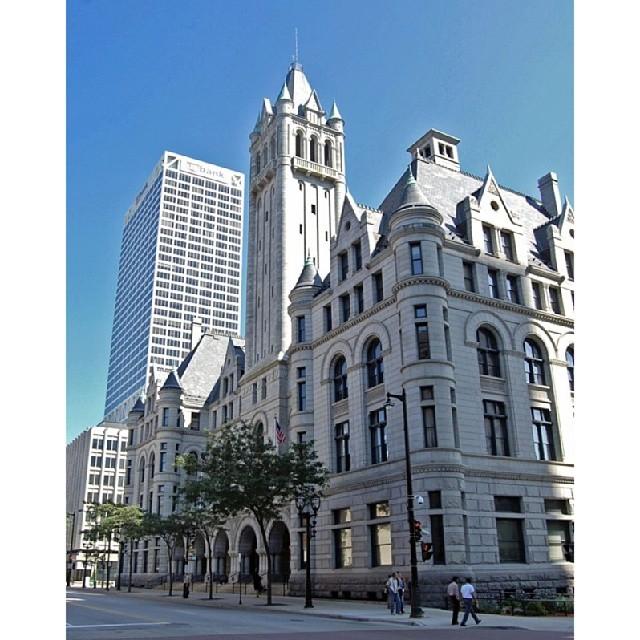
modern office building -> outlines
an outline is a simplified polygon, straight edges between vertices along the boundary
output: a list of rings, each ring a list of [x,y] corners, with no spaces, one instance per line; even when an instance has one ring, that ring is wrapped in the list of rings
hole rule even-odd
[[[117,545],[112,544],[112,554],[105,554],[106,546],[105,541],[98,541],[95,545],[87,544],[82,533],[91,526],[91,513],[87,503],[123,503],[126,468],[128,431],[125,424],[103,422],[95,426],[87,429],[77,436],[66,448],[66,488],[67,534],[68,569],[72,569],[74,579],[81,579],[82,570],[86,570],[88,575],[96,575],[100,578],[106,575],[106,562],[110,562],[112,566],[111,576],[115,576],[115,565],[117,561]]]
[[[132,475],[124,493],[129,502],[154,507],[159,485],[176,487],[184,477],[170,465],[174,453],[200,455],[206,444],[204,432],[238,420],[261,426],[272,437],[275,416],[291,442],[313,440],[317,453],[331,471],[330,485],[323,495],[310,557],[305,556],[305,532],[294,504],[267,531],[277,579],[286,580],[292,593],[304,594],[306,565],[311,562],[315,596],[380,599],[387,575],[396,569],[409,576],[408,500],[434,555],[417,570],[423,603],[439,607],[451,575],[472,576],[477,588],[485,593],[524,589],[570,594],[573,584],[574,212],[551,171],[538,181],[539,198],[503,187],[489,169],[482,177],[463,171],[458,138],[432,128],[409,147],[408,168],[398,168],[398,180],[378,208],[358,204],[345,187],[344,123],[334,102],[328,117],[299,64],[293,63],[274,105],[266,98],[250,139],[248,280],[245,352],[240,344],[230,344],[220,369],[208,381],[212,391],[195,409],[185,364],[162,384],[155,385],[129,415]],[[267,562],[257,523],[247,515],[228,521],[213,544],[216,573],[249,579],[253,572],[265,573]],[[134,567],[140,584],[168,571],[162,543],[148,540],[160,560],[151,567],[139,553]],[[207,559],[204,541],[196,537],[189,569],[196,577],[204,575]],[[413,495],[408,496],[405,446],[409,449]],[[164,450],[170,466],[158,477],[156,462]],[[164,499],[160,513],[170,513],[173,503]],[[184,556],[176,555],[175,572],[184,567]],[[191,426],[195,410],[198,430]]]
[[[200,323],[203,331],[213,330],[238,336],[240,330],[241,304],[240,300],[244,177],[241,173],[171,152],[166,151],[124,217],[124,227],[120,256],[105,404],[105,420],[126,422],[127,414],[145,386],[152,363],[158,372],[168,372],[180,364],[192,348],[192,325]]]

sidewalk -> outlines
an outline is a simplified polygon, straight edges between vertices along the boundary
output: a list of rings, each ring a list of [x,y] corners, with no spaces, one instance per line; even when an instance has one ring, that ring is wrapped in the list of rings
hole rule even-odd
[[[406,602],[404,615],[392,615],[384,602],[378,601],[351,600],[316,598],[312,599],[313,608],[305,608],[305,597],[280,596],[276,591],[272,596],[272,606],[266,605],[266,594],[257,598],[252,589],[247,589],[247,593],[242,593],[242,605],[238,593],[213,592],[213,600],[209,598],[202,585],[198,584],[195,591],[191,591],[188,598],[183,598],[182,587],[174,587],[171,599],[172,604],[230,609],[249,609],[289,615],[293,612],[297,615],[301,615],[375,622],[383,622],[396,625],[415,626],[430,628],[451,628],[451,612],[440,609],[423,607],[423,618],[410,618],[411,605]],[[483,628],[517,628],[530,630],[574,632],[574,620],[572,616],[512,616],[478,613]],[[110,593],[120,594],[124,597],[159,599],[168,598],[168,589],[145,589],[135,588],[129,593],[125,585],[119,593],[114,587],[110,587]],[[81,583],[76,583],[69,589],[82,592]],[[474,628],[475,624],[470,618],[467,625]],[[462,620],[462,612],[458,619]]]

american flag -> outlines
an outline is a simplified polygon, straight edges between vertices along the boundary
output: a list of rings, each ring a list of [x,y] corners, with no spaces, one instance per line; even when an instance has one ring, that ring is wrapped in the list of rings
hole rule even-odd
[[[275,418],[276,432],[276,439],[278,443],[278,444],[282,444],[286,441],[287,437],[285,433],[282,429],[278,421],[277,417]]]

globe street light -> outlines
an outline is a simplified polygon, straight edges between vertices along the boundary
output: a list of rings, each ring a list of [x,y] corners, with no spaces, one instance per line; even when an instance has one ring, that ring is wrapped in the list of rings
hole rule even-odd
[[[403,387],[402,394],[395,394],[387,393],[387,399],[384,406],[386,407],[395,406],[391,399],[392,398],[402,401],[403,415],[403,426],[405,453],[407,504],[407,514],[410,536],[410,560],[411,582],[411,618],[419,618],[423,617],[423,611],[419,604],[420,600],[418,571],[417,563],[414,508],[413,504],[414,498],[412,484],[409,439],[406,400],[406,393]]]
[[[315,491],[299,494],[296,499],[296,506],[301,519],[304,517],[306,531],[305,538],[305,555],[306,559],[305,566],[306,571],[305,594],[305,608],[313,608],[311,592],[311,537],[315,537],[315,529],[317,514],[320,506],[321,498]]]

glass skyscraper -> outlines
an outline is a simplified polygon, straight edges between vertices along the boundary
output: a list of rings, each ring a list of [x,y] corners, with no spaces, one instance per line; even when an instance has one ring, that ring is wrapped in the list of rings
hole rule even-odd
[[[178,366],[192,348],[192,326],[201,324],[201,330],[239,336],[241,312],[240,302],[244,174],[171,152],[165,151],[143,188],[125,215],[123,237],[121,247],[104,416],[113,421],[124,421],[129,410],[145,386],[151,363],[160,371],[168,371]]]

